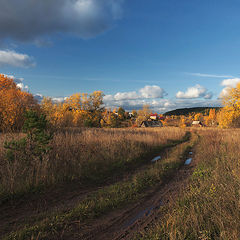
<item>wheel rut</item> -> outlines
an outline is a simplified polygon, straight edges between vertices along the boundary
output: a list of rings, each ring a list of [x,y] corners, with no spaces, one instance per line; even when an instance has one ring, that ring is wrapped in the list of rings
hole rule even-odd
[[[32,195],[28,194],[22,198],[14,200],[9,201],[0,205],[1,218],[0,221],[0,237],[5,235],[10,232],[15,231],[22,228],[26,224],[33,224],[40,219],[44,218],[45,215],[53,214],[59,212],[67,211],[75,206],[83,199],[89,194],[94,192],[103,187],[109,185],[127,178],[133,174],[133,170],[125,173],[121,176],[113,179],[109,179],[105,182],[103,186],[95,187],[91,186],[86,188],[82,186],[82,184],[78,182],[74,182],[65,184],[61,184],[55,187],[51,187],[42,193],[37,193]],[[140,170],[145,168],[147,164],[148,165],[153,164],[151,160],[154,156],[159,155],[163,157],[168,155],[168,151],[182,143],[180,143],[173,146],[165,148],[155,155],[149,154],[143,164],[139,166],[134,172],[140,171]],[[103,226],[96,227],[101,229],[106,228]],[[116,216],[116,221],[120,221],[117,218]],[[87,224],[83,226],[87,228]],[[88,239],[95,239],[93,238],[85,238]],[[90,228],[92,227],[90,224]],[[91,232],[90,230],[87,232]]]
[[[190,156],[192,159],[191,163],[184,165],[173,174],[166,179],[163,184],[152,190],[149,190],[147,196],[139,200],[137,203],[128,205],[123,209],[115,211],[97,219],[93,222],[89,221],[89,223],[83,224],[80,223],[71,225],[71,232],[63,233],[61,239],[103,240],[110,240],[133,239],[136,234],[146,231],[156,220],[160,221],[165,212],[166,207],[174,201],[176,201],[181,192],[187,187],[189,179],[193,172],[196,165],[194,157],[193,149],[186,158],[187,160]]]

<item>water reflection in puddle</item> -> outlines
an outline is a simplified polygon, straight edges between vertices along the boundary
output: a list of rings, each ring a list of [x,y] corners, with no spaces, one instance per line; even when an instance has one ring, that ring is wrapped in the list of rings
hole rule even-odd
[[[150,213],[155,209],[159,209],[162,205],[163,207],[163,203],[160,199],[157,206],[153,206],[149,207],[144,210],[140,212],[133,218],[129,221],[125,223],[123,227],[125,228],[130,226],[140,219],[144,217],[145,215],[146,217],[150,215]]]
[[[150,161],[152,162],[155,162],[161,159],[161,156],[158,156],[154,158]]]
[[[193,158],[189,158],[185,161],[185,165],[189,165],[191,163],[192,159]]]
[[[148,216],[153,209],[153,207],[150,207],[141,212],[137,214],[137,215],[124,225],[124,228],[131,226],[133,223],[145,216]]]

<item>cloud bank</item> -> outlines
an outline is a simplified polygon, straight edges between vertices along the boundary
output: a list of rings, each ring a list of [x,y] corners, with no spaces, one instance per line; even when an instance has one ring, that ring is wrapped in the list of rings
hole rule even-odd
[[[153,112],[164,113],[168,111],[180,108],[201,107],[216,107],[221,106],[221,104],[220,100],[213,100],[185,99],[153,99],[149,100],[149,99],[127,100],[115,101],[117,100],[112,100],[108,98],[104,98],[104,101],[105,107],[113,109],[121,106],[122,107],[127,111],[132,111],[133,109],[137,110],[141,109],[144,105],[148,104],[152,110]]]
[[[182,92],[182,91],[177,92],[176,97],[176,98],[181,99],[191,99],[200,98],[211,99],[212,97],[212,93],[210,92],[204,87],[198,84],[192,87],[189,87],[186,92]]]
[[[38,39],[40,37],[53,33],[72,33],[76,34],[82,38],[90,38],[102,33],[110,28],[115,20],[120,18],[122,14],[122,10],[123,0],[49,0],[45,1],[22,0],[0,0],[0,38],[2,39],[9,38],[22,41],[30,41]]]
[[[17,53],[17,52],[10,50],[0,50],[0,66],[10,66],[27,68],[30,67],[34,67],[35,65],[35,63],[32,57],[31,57],[26,54]]]
[[[177,108],[194,107],[200,107],[205,106],[207,107],[220,106],[221,104],[219,100],[209,100],[212,96],[212,94],[208,92],[205,88],[199,85],[188,89],[185,94],[182,92],[179,97],[185,97],[182,99],[163,99],[168,94],[164,90],[158,86],[155,85],[151,86],[146,86],[137,91],[127,92],[120,92],[114,95],[108,95],[104,96],[104,103],[106,107],[113,109],[122,106],[125,110],[129,111],[141,109],[143,105],[148,104],[153,111],[156,112],[163,113]],[[205,98],[201,100],[195,99],[199,97]]]
[[[106,95],[104,98],[105,100],[110,101],[117,101],[128,100],[147,99],[162,98],[167,95],[167,94],[164,89],[156,85],[152,85],[152,86],[147,85],[143,88],[139,89],[139,91],[138,92],[134,91],[130,92],[119,92],[114,95]]]

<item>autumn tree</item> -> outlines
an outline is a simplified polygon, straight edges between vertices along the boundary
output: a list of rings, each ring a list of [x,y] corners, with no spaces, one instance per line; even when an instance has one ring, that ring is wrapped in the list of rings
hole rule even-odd
[[[138,116],[136,120],[136,124],[139,126],[140,125],[142,121],[145,121],[149,119],[151,112],[150,107],[149,109],[149,105],[144,105],[143,108],[138,111]]]
[[[183,114],[181,117],[180,115],[179,127],[184,128],[187,126],[186,123],[186,118]]]
[[[117,110],[119,120],[123,121],[124,119],[125,121],[125,110],[121,107],[119,107],[118,112]]]
[[[102,117],[102,113],[104,109],[103,106],[103,93],[100,91],[96,91],[89,95],[86,93],[76,93],[65,99],[64,103],[53,103],[51,99],[45,97],[42,102],[41,107],[46,115],[48,120],[56,127],[71,127],[75,126],[76,127],[81,126],[92,127],[96,127],[100,126],[100,121]]]
[[[54,115],[56,111],[56,105],[54,105],[51,98],[47,97],[43,97],[43,99],[41,103],[41,108],[42,110],[45,114],[48,121],[53,125],[57,124],[55,122]]]
[[[219,123],[220,127],[224,128],[233,127],[240,127],[240,83],[238,83],[236,87],[237,88],[233,88],[229,89],[227,95],[223,98],[222,102],[223,101],[224,108],[220,111],[219,116]]]
[[[132,116],[133,118],[137,118],[138,115],[136,110],[132,110]]]
[[[203,114],[201,113],[196,113],[194,116],[194,120],[197,121],[203,121]]]
[[[73,126],[73,116],[70,110],[68,105],[64,103],[53,103],[53,102],[51,98],[46,98],[44,97],[41,103],[41,108],[44,114],[45,114],[48,121],[52,126],[53,127],[61,128],[62,127]]]
[[[210,109],[209,114],[206,119],[206,123],[208,126],[212,126],[216,125],[217,119],[216,110],[214,109]]]
[[[24,112],[29,109],[33,109],[37,110],[38,109],[38,105],[32,94],[23,91],[19,88],[17,86],[13,79],[9,78],[2,74],[0,74],[0,130],[5,131],[15,130],[19,130],[22,128],[24,121]]]
[[[119,126],[119,122],[118,117],[116,114],[117,113],[112,112],[111,109],[105,109],[105,110],[102,115],[101,124],[102,127],[117,127]]]

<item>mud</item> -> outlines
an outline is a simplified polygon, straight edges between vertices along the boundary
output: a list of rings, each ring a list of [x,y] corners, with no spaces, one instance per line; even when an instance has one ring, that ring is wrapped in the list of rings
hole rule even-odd
[[[133,239],[136,233],[143,232],[151,226],[156,220],[160,221],[164,213],[164,207],[176,200],[181,193],[187,187],[189,179],[194,169],[196,163],[193,160],[190,165],[184,165],[172,176],[157,188],[148,192],[148,195],[135,204],[129,205],[122,209],[108,214],[92,222],[85,224],[77,223],[70,226],[71,231],[63,233],[61,239],[101,240],[108,240]]]
[[[125,173],[121,176],[115,177],[112,179],[107,179],[102,185],[97,187],[93,186],[84,187],[81,183],[77,181],[69,183],[59,184],[44,191],[40,193],[32,194],[28,194],[21,198],[10,201],[0,205],[0,238],[8,233],[21,229],[24,225],[29,224],[34,224],[34,222],[38,221],[51,214],[67,211],[74,207],[83,199],[89,194],[105,186],[110,185],[114,183],[123,179],[126,179],[133,174],[133,173],[145,168],[147,164],[148,165],[152,164],[151,160],[154,156],[150,153],[146,158],[143,164],[139,166],[134,171],[130,171]],[[168,155],[168,151],[172,148],[171,147],[158,152],[163,157]],[[142,215],[145,215],[144,209],[142,208],[143,214],[135,213],[139,216],[136,220],[142,217]],[[125,222],[130,221],[129,225],[132,225],[133,220],[127,218]],[[147,205],[146,209],[150,209]],[[157,161],[160,161],[159,157]],[[95,239],[94,237],[89,239]],[[71,239],[72,237],[67,239]],[[79,239],[78,237],[75,239]]]
[[[154,158],[150,161],[152,162],[155,162],[161,159],[161,156],[158,156]]]

